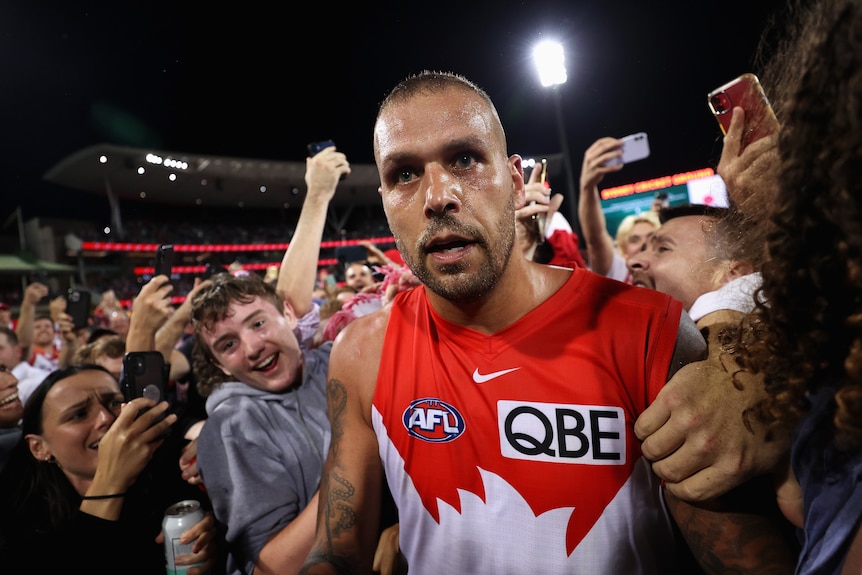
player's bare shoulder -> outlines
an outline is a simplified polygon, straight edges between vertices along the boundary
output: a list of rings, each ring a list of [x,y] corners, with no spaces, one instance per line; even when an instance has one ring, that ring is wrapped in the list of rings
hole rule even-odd
[[[329,373],[331,378],[335,377],[347,385],[361,387],[373,393],[378,371],[383,342],[389,317],[390,305],[384,305],[382,308],[353,320],[338,334],[334,341],[331,353]]]
[[[337,336],[333,345],[333,356],[337,353],[351,355],[357,353],[365,354],[367,350],[380,346],[384,337],[389,316],[390,305],[385,305],[379,309],[351,321]]]

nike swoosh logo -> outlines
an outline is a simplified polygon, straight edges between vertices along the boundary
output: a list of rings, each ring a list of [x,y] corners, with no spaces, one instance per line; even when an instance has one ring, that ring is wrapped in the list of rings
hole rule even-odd
[[[520,367],[515,367],[517,368],[513,368],[490,373],[485,375],[480,374],[477,368],[472,375],[474,382],[481,384],[501,376],[520,369]]]

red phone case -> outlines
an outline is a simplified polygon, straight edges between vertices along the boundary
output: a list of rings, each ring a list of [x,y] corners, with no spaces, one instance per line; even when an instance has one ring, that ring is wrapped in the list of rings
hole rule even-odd
[[[738,77],[708,94],[708,104],[713,114],[718,122],[723,134],[728,132],[732,116],[732,111],[735,106],[743,107],[746,114],[746,127],[742,144],[743,148],[751,142],[777,131],[779,127],[778,121],[761,85],[757,77],[751,73],[747,73]]]

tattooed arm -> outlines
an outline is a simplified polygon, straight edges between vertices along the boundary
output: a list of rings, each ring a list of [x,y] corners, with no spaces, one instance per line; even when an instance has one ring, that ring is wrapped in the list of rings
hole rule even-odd
[[[746,483],[721,497],[706,503],[691,503],[680,500],[668,491],[664,492],[666,502],[695,560],[706,575],[736,574],[761,575],[778,575],[793,573],[797,560],[799,550],[792,524],[784,520],[775,504],[771,478],[766,475]]]
[[[730,574],[767,575],[793,573],[799,550],[793,525],[785,520],[777,503],[771,474],[762,474],[719,496],[700,502],[690,502],[677,498],[670,489],[663,489],[665,501],[694,559],[706,575]],[[703,331],[708,343],[709,358],[702,363],[711,364],[712,384],[724,388],[732,386],[735,363],[732,359],[733,350],[726,345],[737,337],[728,335],[743,316],[739,313],[724,310],[721,318],[729,323],[710,323],[702,320],[697,324]],[[747,387],[762,386],[762,375],[751,375],[744,381]],[[744,420],[740,410],[735,424],[742,427]],[[714,312],[713,319],[719,316]]]
[[[328,408],[332,437],[321,484],[315,541],[301,573],[307,574],[328,573],[370,573],[379,531],[383,472],[378,453],[377,439],[371,425],[371,406],[388,315],[388,307],[377,312],[354,320],[337,337],[330,356],[328,392]]]

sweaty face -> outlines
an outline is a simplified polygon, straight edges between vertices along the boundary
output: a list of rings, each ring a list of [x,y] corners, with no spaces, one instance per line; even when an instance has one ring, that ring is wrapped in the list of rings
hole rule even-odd
[[[297,381],[302,363],[302,356],[293,330],[295,319],[289,309],[282,313],[271,303],[256,296],[251,303],[232,302],[226,318],[218,322],[209,329],[203,329],[202,336],[223,372],[237,380],[257,389],[275,392],[284,391]]]
[[[671,219],[665,223],[650,237],[644,250],[628,259],[628,266],[634,277],[646,275],[649,280],[642,280],[645,285],[652,282],[656,290],[667,294],[682,302],[686,310],[690,309],[696,299],[702,295],[719,287],[716,281],[718,271],[722,262],[713,257],[708,242],[708,231],[713,219],[699,216],[685,216]]]
[[[507,159],[503,131],[495,114],[481,98],[465,89],[449,88],[439,93],[422,93],[390,105],[379,117],[374,130],[376,159],[381,181],[380,191],[388,221],[401,255],[416,277],[435,294],[453,301],[467,301],[482,297],[495,286],[503,274],[511,254],[515,236],[514,219],[515,194],[523,194],[523,181],[517,158]]]
[[[94,370],[86,370],[55,383],[46,395],[42,409],[43,427],[40,451],[34,451],[35,457],[44,460],[53,455],[57,463],[72,482],[76,483],[75,478],[93,479],[98,461],[98,447],[101,439],[119,415],[123,398],[117,381],[109,374]]]

